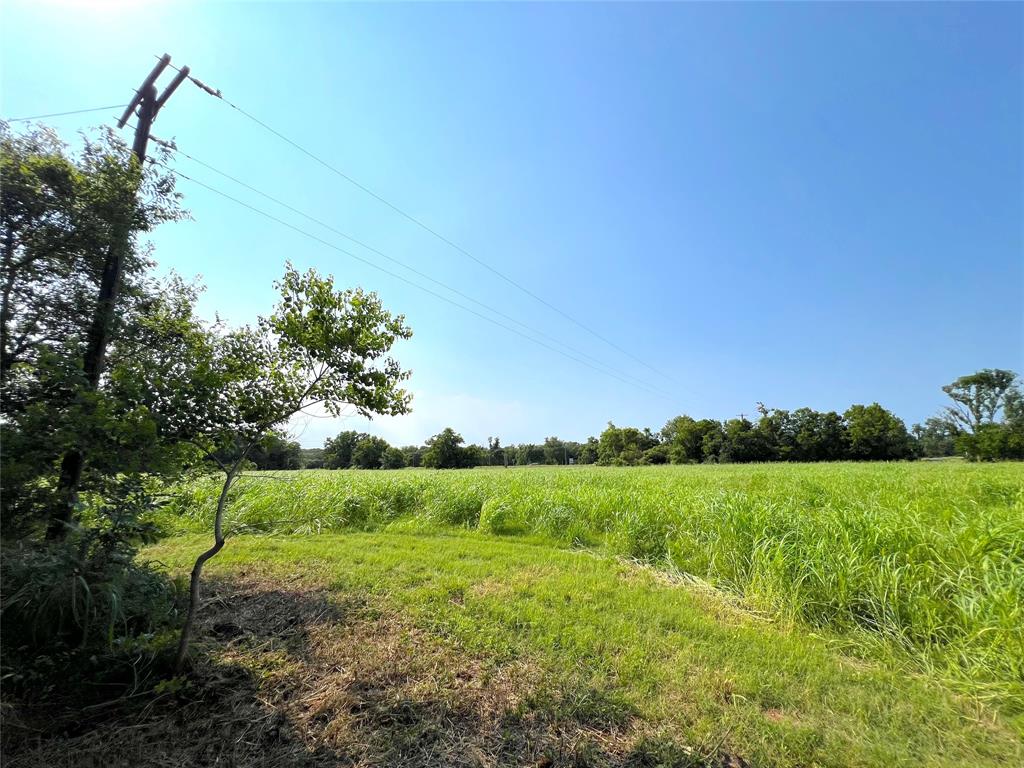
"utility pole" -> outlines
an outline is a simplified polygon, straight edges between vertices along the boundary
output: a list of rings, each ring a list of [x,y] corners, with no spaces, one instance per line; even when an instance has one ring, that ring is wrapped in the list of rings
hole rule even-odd
[[[101,278],[93,319],[89,329],[83,367],[87,391],[96,391],[103,371],[108,343],[122,281],[123,264],[131,248],[131,222],[137,189],[132,191],[130,203],[113,224],[114,236],[108,250]],[[141,180],[152,123],[160,110],[178,87],[189,76],[189,67],[182,67],[161,95],[157,96],[156,81],[171,61],[171,56],[164,54],[143,82],[118,122],[118,128],[122,128],[138,107],[138,113],[132,150]],[[52,518],[47,531],[47,539],[61,539],[65,534],[78,500],[78,493],[84,462],[81,450],[76,447],[69,450],[63,457],[59,481],[60,507]]]

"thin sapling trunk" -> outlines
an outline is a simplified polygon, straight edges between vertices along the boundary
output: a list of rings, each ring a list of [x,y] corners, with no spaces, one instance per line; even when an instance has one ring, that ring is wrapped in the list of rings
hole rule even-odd
[[[205,563],[216,555],[223,548],[225,541],[223,533],[223,519],[229,491],[237,475],[239,469],[249,449],[247,448],[239,459],[230,466],[224,469],[226,476],[217,504],[214,529],[215,540],[213,546],[198,556],[191,572],[188,610],[181,632],[175,662],[175,673],[180,674],[184,667],[188,652],[190,639],[200,598],[200,584],[201,574]]]

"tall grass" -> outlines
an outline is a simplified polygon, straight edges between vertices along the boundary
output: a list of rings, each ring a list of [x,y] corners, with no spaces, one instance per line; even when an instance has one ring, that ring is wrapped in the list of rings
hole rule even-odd
[[[242,479],[234,491],[229,512],[233,531],[297,532],[460,526],[496,535],[534,535],[568,545],[592,546],[689,574],[744,597],[754,607],[849,640],[849,647],[893,651],[1018,711],[1024,711],[1024,465],[916,464],[747,465],[646,468],[533,468],[435,472],[410,470],[391,472],[323,471],[260,474]],[[214,479],[185,486],[164,514],[163,524],[173,532],[209,531],[218,485]]]

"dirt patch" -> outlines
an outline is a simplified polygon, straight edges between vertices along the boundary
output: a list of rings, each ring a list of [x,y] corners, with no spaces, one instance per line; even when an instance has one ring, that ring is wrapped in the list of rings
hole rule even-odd
[[[116,705],[98,719],[65,718],[57,735],[40,730],[6,739],[4,766],[25,768],[69,766],[402,766],[578,766],[709,765],[672,742],[653,735],[626,705],[607,692],[553,687],[542,670],[524,661],[496,664],[476,659],[355,597],[341,603],[327,592],[296,581],[290,585],[252,578],[208,583],[200,618],[194,675],[145,697]],[[721,757],[710,764],[734,764]]]

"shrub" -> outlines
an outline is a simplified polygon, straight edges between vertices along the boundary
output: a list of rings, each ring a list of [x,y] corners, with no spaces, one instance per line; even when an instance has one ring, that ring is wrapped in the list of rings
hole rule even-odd
[[[158,634],[176,625],[181,590],[161,569],[134,561],[138,544],[151,538],[153,526],[140,522],[140,509],[148,508],[148,498],[136,486],[114,490],[113,503],[98,505],[82,514],[89,522],[73,529],[63,541],[54,543],[24,543],[5,548],[0,566],[3,591],[0,601],[2,674],[18,694],[30,687],[38,691],[73,680],[101,678],[108,680],[130,666],[127,682],[138,686],[162,647]]]

